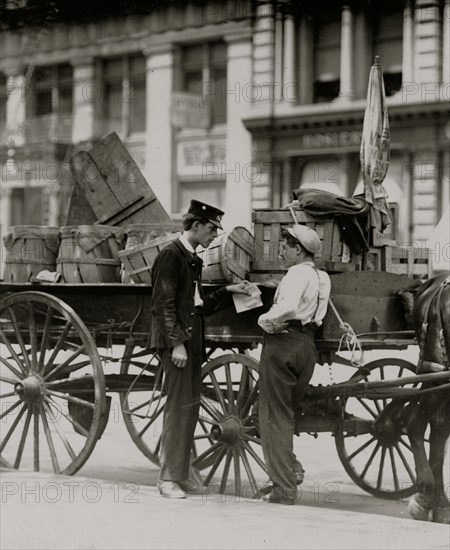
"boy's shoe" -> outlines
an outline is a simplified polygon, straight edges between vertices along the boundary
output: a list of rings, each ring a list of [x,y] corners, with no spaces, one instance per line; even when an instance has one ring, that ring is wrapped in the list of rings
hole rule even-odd
[[[205,492],[206,488],[201,485],[194,482],[189,479],[188,479],[178,483],[179,487],[186,493],[191,494],[202,494]]]
[[[181,488],[177,482],[166,480],[161,480],[157,482],[157,486],[161,495],[166,498],[178,499],[182,499],[186,498],[186,492],[183,490]]]

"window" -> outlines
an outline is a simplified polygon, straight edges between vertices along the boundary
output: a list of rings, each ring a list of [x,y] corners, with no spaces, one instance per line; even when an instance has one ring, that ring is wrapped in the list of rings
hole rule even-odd
[[[313,80],[314,102],[317,103],[330,101],[334,99],[339,95],[340,87],[340,51],[341,29],[341,17],[340,12],[333,12],[317,15],[314,24],[314,51],[313,74]]]
[[[73,70],[71,65],[56,65],[52,66],[34,67],[30,88],[27,92],[27,128],[28,134],[27,138],[32,143],[50,140],[65,142],[71,142],[73,95]]]
[[[31,91],[32,102],[30,106],[32,116],[43,116],[49,114],[68,114],[72,113],[73,91],[73,73],[71,65],[63,65],[59,66],[36,67],[34,70]]]
[[[394,2],[394,5],[384,5],[382,11],[378,8],[373,15],[372,42],[372,57],[371,61],[372,63],[378,54],[383,71],[386,96],[390,96],[401,89],[402,81],[402,50],[403,28],[403,15],[402,6]]]
[[[20,225],[44,225],[46,221],[44,218],[45,198],[42,187],[21,187],[19,188],[13,188],[11,195],[11,226]]]
[[[213,42],[197,45],[187,46],[183,48],[182,55],[182,90],[203,96],[208,103],[210,109],[211,125],[226,123],[226,81],[227,73],[226,69],[227,61],[226,43],[222,42]]]
[[[103,60],[102,65],[103,100],[102,133],[107,134],[114,131],[123,137],[135,133],[145,131],[146,108],[146,61],[143,55]]]

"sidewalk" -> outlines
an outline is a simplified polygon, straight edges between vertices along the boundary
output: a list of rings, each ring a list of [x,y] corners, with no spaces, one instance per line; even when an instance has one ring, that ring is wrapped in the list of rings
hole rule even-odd
[[[289,549],[398,549],[450,549],[450,526],[351,511],[322,509],[301,503],[292,507],[272,505],[231,496],[201,495],[178,501],[160,498],[155,486],[113,482],[78,476],[70,477],[4,470],[0,471],[1,501],[1,525],[0,546],[2,550],[23,549],[172,549],[176,548],[223,549]]]

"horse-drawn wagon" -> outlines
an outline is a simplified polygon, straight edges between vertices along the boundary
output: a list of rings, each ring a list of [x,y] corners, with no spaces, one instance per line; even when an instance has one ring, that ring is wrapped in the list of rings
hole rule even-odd
[[[135,284],[42,284],[0,283],[0,306],[1,462],[3,466],[75,474],[87,460],[107,425],[111,392],[118,392],[125,424],[135,444],[153,463],[157,464],[165,397],[163,379],[157,356],[147,349],[151,286]],[[336,355],[344,341],[353,347],[358,341],[363,349],[404,349],[415,342],[413,331],[406,329],[397,291],[414,283],[409,277],[381,272],[353,272],[332,275],[332,297],[337,310],[347,324],[343,324],[330,307],[317,343],[320,365],[335,362],[355,368],[347,380],[323,386],[311,386],[297,424],[297,432],[331,432],[335,438],[338,455],[345,469],[358,485],[374,495],[395,498],[413,494],[415,480],[412,451],[398,413],[402,399],[417,392],[424,377],[414,376],[416,365],[390,355],[362,366]],[[260,445],[258,422],[258,363],[251,352],[263,338],[255,319],[264,309],[258,309],[238,314],[229,308],[207,319],[208,359],[204,365],[200,415],[191,462],[202,474],[205,485],[218,482],[223,493],[232,478],[236,492],[250,497],[256,493],[265,471]],[[261,286],[264,308],[270,307],[273,288]],[[450,378],[446,375],[432,374],[425,377]]]
[[[0,465],[73,475],[83,466],[107,426],[112,392],[118,392],[125,426],[135,444],[149,460],[157,466],[165,398],[164,379],[157,355],[149,349],[150,283],[150,269],[155,250],[174,239],[172,223],[114,133],[74,161],[73,172],[79,175],[83,167],[97,167],[88,182],[80,176],[80,188],[84,188],[84,201],[79,202],[81,190],[76,187],[68,219],[73,223],[93,224],[45,230],[44,234],[34,226],[11,236],[9,261],[18,261],[0,287]],[[207,360],[203,366],[201,404],[191,465],[202,474],[204,486],[217,482],[221,493],[233,487],[237,495],[256,496],[267,474],[260,445],[257,352],[263,336],[256,318],[271,306],[274,291],[273,280],[279,279],[286,267],[277,260],[280,230],[294,221],[315,228],[323,242],[320,265],[330,272],[332,286],[330,307],[316,338],[319,372],[326,365],[339,364],[339,381],[310,387],[296,421],[297,433],[330,432],[335,438],[338,455],[347,473],[361,488],[379,497],[400,498],[416,492],[415,456],[418,450],[410,443],[402,411],[407,401],[448,389],[449,371],[416,375],[416,364],[390,355],[390,350],[403,350],[417,342],[399,291],[416,286],[415,276],[427,275],[428,263],[409,250],[403,263],[402,250],[387,246],[372,247],[361,262],[352,219],[320,216],[319,221],[302,209],[254,211],[255,255],[249,264],[253,236],[244,228],[218,238],[204,291],[214,289],[227,266],[225,255],[230,253],[230,281],[247,276],[260,285],[263,306],[237,314],[231,307],[206,319]],[[134,246],[123,251],[124,226],[128,220],[134,221]],[[383,358],[363,365],[359,354],[364,350],[383,350]],[[129,271],[122,279],[117,276],[120,260]],[[139,241],[141,231],[147,232],[155,240]],[[115,173],[119,165],[127,177],[134,166],[131,180]],[[64,281],[56,284],[52,264]],[[98,198],[98,189],[108,194],[108,202]],[[129,192],[120,195],[115,188],[123,184]],[[145,222],[153,217],[155,222],[144,231]],[[338,351],[350,351],[346,360]],[[349,376],[344,366],[354,369]]]

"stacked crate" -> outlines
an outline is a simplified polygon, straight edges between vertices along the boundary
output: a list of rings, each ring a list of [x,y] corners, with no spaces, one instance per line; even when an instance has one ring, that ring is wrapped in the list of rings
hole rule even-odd
[[[255,258],[252,263],[250,277],[250,281],[261,282],[272,280],[280,280],[286,272],[288,268],[284,261],[279,258],[281,229],[291,227],[295,223],[290,209],[255,209],[253,213],[255,248]],[[338,224],[334,218],[316,218],[299,209],[295,209],[294,212],[297,222],[313,229],[318,233],[322,244],[320,255],[315,258],[317,266],[331,272],[355,271],[360,269],[361,256],[352,253],[349,248],[344,242]]]

